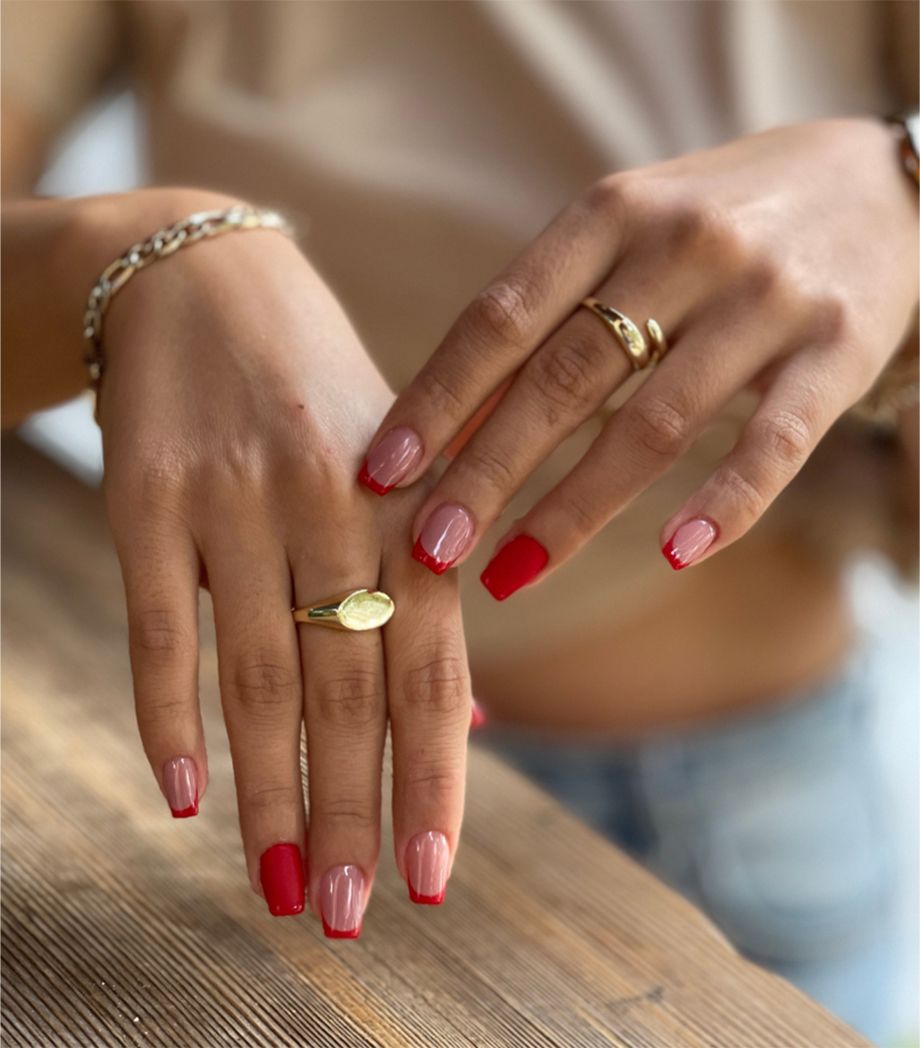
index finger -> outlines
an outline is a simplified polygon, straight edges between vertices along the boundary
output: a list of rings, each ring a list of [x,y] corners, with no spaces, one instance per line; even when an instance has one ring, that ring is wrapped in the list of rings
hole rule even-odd
[[[623,238],[620,197],[611,180],[606,180],[577,202],[564,209],[536,239],[463,310],[431,357],[392,405],[374,437],[357,479],[380,496],[416,480],[492,393],[606,276]]]

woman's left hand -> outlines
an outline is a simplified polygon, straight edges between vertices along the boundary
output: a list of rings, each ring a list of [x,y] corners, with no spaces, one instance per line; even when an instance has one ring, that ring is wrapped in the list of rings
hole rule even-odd
[[[763,396],[734,449],[660,531],[662,550],[676,569],[698,562],[743,536],[797,472],[830,425],[869,389],[900,343],[917,302],[918,198],[899,164],[892,131],[873,117],[827,120],[781,127],[711,149],[605,178],[562,212],[460,315],[445,339],[386,415],[371,445],[360,479],[379,494],[416,481],[440,452],[475,429],[417,513],[413,556],[439,574],[465,558],[531,472],[631,374],[631,364],[612,332],[580,302],[591,294],[643,327],[654,316],[668,338],[671,352],[613,416],[575,468],[513,525],[483,575],[483,582],[499,601],[564,562],[678,458],[733,394],[753,383]]]

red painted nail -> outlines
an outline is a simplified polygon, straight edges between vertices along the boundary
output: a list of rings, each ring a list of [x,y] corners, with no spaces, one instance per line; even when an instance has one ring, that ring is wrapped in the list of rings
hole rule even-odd
[[[260,858],[260,880],[270,912],[275,916],[296,915],[304,910],[304,873],[301,852],[298,846],[292,843],[278,843],[267,849]]]
[[[197,770],[194,760],[189,757],[178,757],[166,762],[163,767],[162,778],[164,791],[174,818],[188,818],[198,814],[199,806],[199,799],[197,781]]]
[[[485,568],[480,577],[483,584],[494,598],[500,601],[504,600],[540,574],[548,562],[549,554],[543,546],[529,535],[522,534],[517,536],[500,549]]]
[[[384,495],[409,474],[423,454],[421,439],[414,431],[407,427],[396,427],[386,433],[378,443],[368,454],[358,476],[359,482],[379,495]]]
[[[473,535],[474,527],[472,516],[464,506],[454,503],[443,503],[434,510],[426,520],[412,550],[412,557],[439,575],[448,570],[467,548]]]
[[[680,570],[694,563],[712,544],[718,536],[718,530],[714,523],[704,517],[688,521],[677,528],[663,549],[662,552],[674,570]]]

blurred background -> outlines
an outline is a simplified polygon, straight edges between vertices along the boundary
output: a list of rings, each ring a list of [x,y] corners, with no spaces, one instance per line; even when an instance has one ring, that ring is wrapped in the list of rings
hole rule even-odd
[[[918,824],[920,792],[917,757],[920,722],[917,699],[920,688],[920,671],[916,642],[919,609],[916,591],[900,584],[881,558],[863,557],[850,565],[849,576],[856,612],[861,624],[890,650],[890,657],[875,662],[888,677],[873,693],[882,697],[875,712],[875,727],[886,764],[890,802],[900,825],[901,920],[899,984],[891,989],[899,1002],[899,1045],[918,1044],[917,988],[920,983],[920,953]],[[78,195],[125,190],[144,184],[146,180],[139,112],[130,93],[122,91],[103,100],[81,119],[60,146],[38,189],[50,195]],[[98,485],[102,472],[101,441],[91,413],[89,396],[32,417],[21,429],[22,436],[90,485]]]

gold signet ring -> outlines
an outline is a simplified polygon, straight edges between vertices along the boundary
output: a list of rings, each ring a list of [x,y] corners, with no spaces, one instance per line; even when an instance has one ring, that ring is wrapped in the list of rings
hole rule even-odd
[[[389,595],[383,592],[357,589],[328,598],[309,606],[292,609],[292,613],[295,623],[315,624],[338,630],[363,631],[380,628],[390,619],[395,610],[395,603]]]

